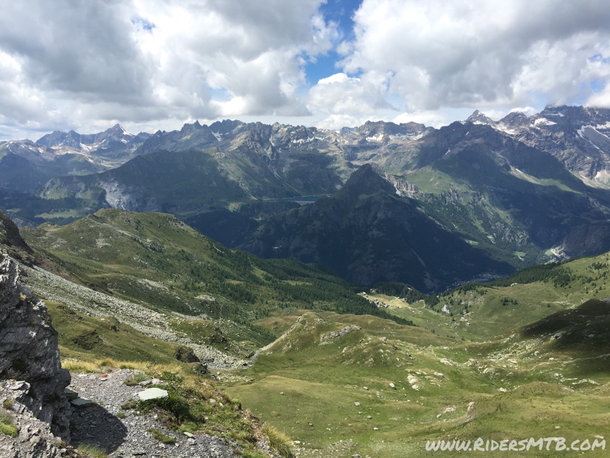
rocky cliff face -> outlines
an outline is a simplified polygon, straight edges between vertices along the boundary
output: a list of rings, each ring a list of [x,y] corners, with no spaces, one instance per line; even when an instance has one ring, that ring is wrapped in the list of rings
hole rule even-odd
[[[51,319],[43,302],[32,296],[30,292],[20,285],[21,270],[17,262],[8,256],[0,255],[0,380],[12,379],[27,382],[29,388],[16,400],[40,420],[50,424],[52,433],[69,441],[70,406],[64,394],[64,390],[70,382],[70,375],[68,371],[61,368],[58,346],[57,333],[51,325]]]
[[[602,108],[566,106],[546,107],[542,112],[529,117],[522,113],[513,112],[497,122],[476,111],[467,119],[465,124],[484,124],[504,133],[525,144],[553,155],[571,172],[579,175],[585,182],[598,186],[608,187],[610,183],[610,110]]]
[[[0,210],[0,249],[5,253],[15,258],[28,265],[32,263],[32,250],[22,238],[20,235],[19,230],[15,223]]]

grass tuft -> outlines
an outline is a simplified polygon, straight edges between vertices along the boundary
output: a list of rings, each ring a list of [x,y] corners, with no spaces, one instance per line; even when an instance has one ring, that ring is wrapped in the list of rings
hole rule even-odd
[[[18,437],[18,429],[14,423],[12,417],[8,414],[4,412],[0,412],[0,432],[4,433],[4,434],[14,438]]]
[[[132,399],[127,401],[121,405],[121,409],[126,410],[135,409],[138,403],[136,400],[135,400]]]
[[[155,439],[165,444],[174,444],[176,441],[176,439],[172,437],[167,435],[160,431],[155,429],[148,429],[148,430]]]
[[[66,443],[65,441],[59,438],[55,438],[54,440],[53,438],[52,444],[57,448],[65,448],[67,444]]]
[[[144,373],[136,373],[124,381],[124,384],[128,386],[134,386],[139,384],[139,383],[149,379],[149,377]]]
[[[107,458],[107,454],[102,450],[97,447],[85,444],[80,444],[77,449],[78,451],[86,454],[94,458]]]
[[[274,450],[279,453],[280,456],[286,458],[292,458],[293,456],[290,446],[292,442],[290,438],[285,434],[279,431],[274,427],[270,425],[266,424],[262,429],[262,433],[268,437],[269,441],[269,446]]]
[[[72,372],[79,373],[95,373],[100,372],[100,365],[94,362],[90,362],[74,360],[63,360],[62,363],[62,367]]]

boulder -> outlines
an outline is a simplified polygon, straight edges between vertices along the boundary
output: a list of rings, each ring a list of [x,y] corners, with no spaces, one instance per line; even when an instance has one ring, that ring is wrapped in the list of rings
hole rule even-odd
[[[76,391],[72,390],[69,388],[65,388],[64,391],[64,393],[67,399],[70,401],[77,398],[78,397],[78,393]]]
[[[53,433],[69,443],[70,406],[64,392],[71,380],[69,372],[61,367],[57,336],[44,303],[33,296],[30,291],[21,286],[20,279],[22,272],[18,263],[8,256],[0,255],[0,380],[12,379],[27,381],[29,388],[18,401],[24,405],[40,420],[50,424]]]
[[[192,365],[192,370],[198,374],[201,375],[206,375],[210,373],[207,364],[201,363],[196,363]]]
[[[195,354],[192,348],[183,345],[178,347],[174,355],[177,360],[183,362],[191,363],[196,362],[200,362],[200,360]]]
[[[77,397],[76,398],[70,401],[73,406],[77,407],[82,408],[94,405],[96,405],[97,404],[93,401],[88,399]]]
[[[336,331],[325,334],[320,337],[320,345],[330,344],[336,339],[344,336],[348,334],[353,331],[360,330],[361,328],[355,325],[351,325],[341,329],[340,331]]]
[[[150,400],[167,398],[169,393],[165,390],[157,388],[151,388],[145,390],[138,393],[138,395],[141,401],[145,401]]]

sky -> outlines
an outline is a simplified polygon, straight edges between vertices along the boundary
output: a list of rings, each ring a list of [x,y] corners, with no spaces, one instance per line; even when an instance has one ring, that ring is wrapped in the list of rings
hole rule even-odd
[[[531,115],[549,105],[565,104],[610,107],[610,6],[603,0],[275,0],[0,0],[0,140],[28,138],[35,140],[54,130],[94,133],[119,123],[131,132],[179,129],[185,122],[231,119],[312,126],[332,129],[360,125],[369,120],[401,122],[414,121],[437,127],[467,118],[476,108],[496,120],[515,109]]]

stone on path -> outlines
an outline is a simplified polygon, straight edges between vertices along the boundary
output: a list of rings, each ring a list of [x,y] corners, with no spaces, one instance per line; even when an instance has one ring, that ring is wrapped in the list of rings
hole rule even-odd
[[[95,402],[91,400],[78,397],[77,397],[69,402],[73,405],[81,408],[93,405],[95,404]]]
[[[69,401],[76,399],[78,397],[78,393],[75,391],[68,388],[64,388],[64,393],[66,397]]]
[[[151,388],[145,390],[138,393],[138,395],[141,401],[166,398],[168,397],[168,391],[157,388]]]

